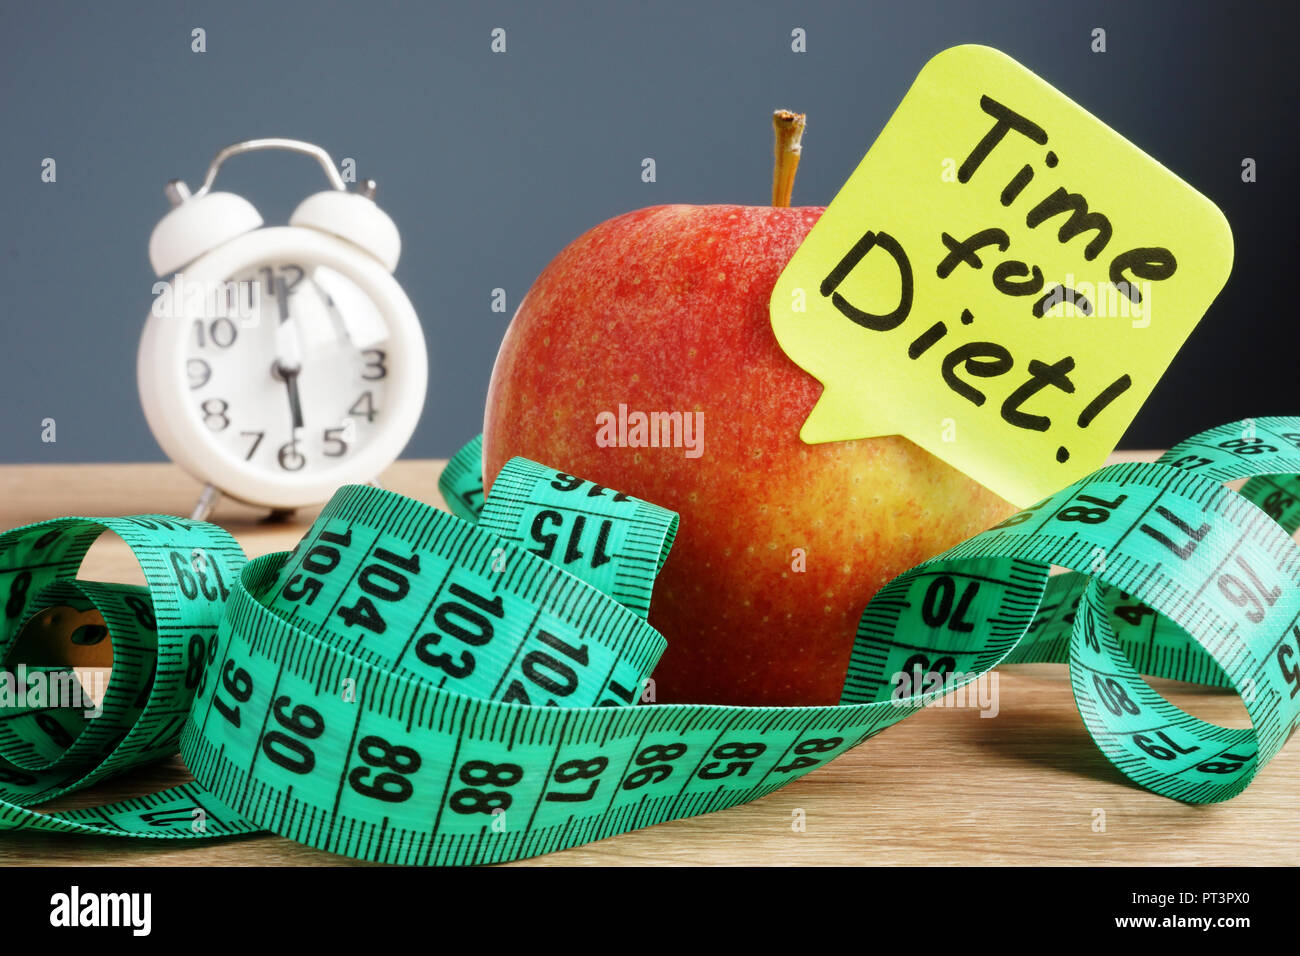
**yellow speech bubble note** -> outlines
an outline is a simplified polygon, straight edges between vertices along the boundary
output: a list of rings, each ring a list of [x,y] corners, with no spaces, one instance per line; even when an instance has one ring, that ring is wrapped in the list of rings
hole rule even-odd
[[[969,45],[948,49],[928,61],[883,132],[784,269],[769,303],[773,330],[784,352],[826,386],[800,433],[804,442],[817,443],[901,433],[1020,507],[1032,503],[1099,467],[1226,280],[1232,262],[1232,234],[1221,212],[1201,194],[1013,59],[989,47]]]

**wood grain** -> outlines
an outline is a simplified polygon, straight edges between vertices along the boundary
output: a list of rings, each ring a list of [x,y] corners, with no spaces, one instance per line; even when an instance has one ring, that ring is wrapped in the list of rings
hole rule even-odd
[[[1300,787],[1300,747],[1286,747],[1243,795],[1222,805],[1189,807],[1138,789],[1112,768],[1090,740],[1076,711],[1063,666],[1021,665],[998,671],[997,716],[984,717],[974,708],[932,706],[802,779],[754,803],[702,817],[672,822],[514,865],[1017,864],[1290,864],[1300,835],[1293,795]],[[173,465],[142,465],[24,465],[0,467],[0,529],[67,514],[115,515],[151,512],[188,514],[200,488]],[[361,865],[270,835],[197,843],[19,833],[0,834],[0,865]],[[316,512],[303,510],[287,522],[268,525],[254,509],[223,500],[212,517],[235,534],[250,556],[291,548]],[[177,757],[48,805],[50,809],[106,803],[192,779]],[[1235,695],[1165,682],[1152,682],[1168,699],[1201,717],[1243,727],[1244,711]],[[429,502],[441,502],[435,486],[443,461],[406,461],[395,464],[383,477],[385,487]],[[92,548],[81,573],[91,579],[143,581],[124,544],[108,535]],[[1116,460],[1150,459],[1152,452],[1117,455]],[[797,833],[791,823],[801,814],[807,829]]]

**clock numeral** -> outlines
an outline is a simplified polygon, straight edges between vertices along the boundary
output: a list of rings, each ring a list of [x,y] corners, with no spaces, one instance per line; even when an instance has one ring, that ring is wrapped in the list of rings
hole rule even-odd
[[[328,428],[324,432],[325,449],[324,454],[328,457],[340,457],[346,454],[348,447],[348,443],[345,437],[348,431],[347,427]],[[337,447],[336,451],[329,450],[331,445]]]
[[[280,277],[284,279],[286,295],[291,294],[296,286],[301,282],[305,275],[305,270],[298,264],[285,264],[278,267]],[[257,271],[264,276],[264,284],[268,296],[275,297],[277,288],[276,271],[270,267],[262,267]],[[289,273],[297,273],[291,278],[284,278]]]
[[[238,335],[238,330],[235,324],[230,318],[221,317],[211,321],[206,330],[203,320],[195,320],[194,324],[197,346],[203,349],[209,342],[219,348],[228,348],[234,344]]]
[[[385,378],[387,374],[387,369],[385,364],[386,352],[380,349],[365,349],[362,353],[368,360],[363,371],[362,378],[366,380],[379,380]],[[375,374],[366,374],[372,370]]]
[[[368,422],[373,422],[377,410],[374,405],[373,396],[372,391],[366,391],[360,396],[349,410],[349,414],[364,416]]]
[[[277,455],[280,466],[284,469],[290,471],[299,471],[306,465],[306,458],[297,448],[298,443],[296,439],[287,443],[280,448]]]
[[[209,382],[212,374],[211,368],[205,360],[197,358],[187,359],[186,368],[191,390],[196,390],[201,388]]]
[[[226,307],[229,314],[235,314],[251,316],[255,315],[258,307],[258,296],[255,282],[238,280],[226,284]]]
[[[230,425],[230,418],[226,413],[229,406],[226,400],[218,398],[209,398],[202,403],[201,407],[204,422],[212,431],[223,431]]]
[[[256,452],[265,435],[265,431],[241,431],[241,437],[246,437],[253,436],[254,439],[244,460],[251,460]]]

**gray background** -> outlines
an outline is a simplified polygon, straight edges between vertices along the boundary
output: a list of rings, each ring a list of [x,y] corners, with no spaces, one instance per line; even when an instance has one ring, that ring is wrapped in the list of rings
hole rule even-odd
[[[811,116],[795,203],[825,204],[859,161],[927,58],[951,44],[980,41],[1003,49],[1128,136],[1218,203],[1233,226],[1237,252],[1233,278],[1128,433],[1126,446],[1164,446],[1199,429],[1235,418],[1297,411],[1295,308],[1291,301],[1296,212],[1295,31],[1273,4],[953,2],[859,3],[432,4],[267,2],[70,4],[5,1],[0,14],[0,459],[14,462],[160,459],[139,408],[133,362],[154,279],[146,258],[148,234],[166,208],[160,186],[177,175],[195,185],[218,147],[237,140],[278,134],[315,141],[380,183],[379,203],[397,220],[405,245],[397,274],[422,317],[430,345],[431,381],[425,415],[407,455],[444,457],[480,428],[487,376],[510,313],[547,261],[582,230],[623,211],[663,201],[766,203],[770,186],[770,110],[785,105]],[[271,155],[235,159],[218,182],[252,199],[269,223],[283,222],[301,197],[325,187],[319,169],[304,157]],[[1259,161],[1259,182],[1242,184],[1239,165],[1246,155]],[[490,30],[507,29],[508,53],[489,52]],[[1107,29],[1108,53],[1090,52],[1090,31]],[[40,442],[40,421],[57,419],[58,443]],[[490,311],[491,289],[507,289],[509,312]],[[641,158],[656,158],[658,182],[641,183]],[[790,30],[806,29],[808,52],[791,53]],[[207,53],[191,53],[190,30],[206,29]],[[57,159],[57,184],[41,183],[40,163]]]

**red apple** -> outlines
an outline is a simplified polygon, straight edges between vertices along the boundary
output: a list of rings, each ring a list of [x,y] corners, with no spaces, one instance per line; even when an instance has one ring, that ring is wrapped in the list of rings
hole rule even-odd
[[[838,699],[861,611],[881,585],[921,561],[978,532],[1014,510],[1008,503],[903,437],[887,437],[807,446],[798,433],[821,393],[821,384],[783,354],[770,327],[768,301],[776,280],[823,208],[669,205],[643,209],[608,220],[576,239],[542,272],[521,304],[503,341],[490,381],[484,429],[484,474],[488,485],[511,456],[523,456],[675,510],[682,516],[678,537],[655,588],[649,619],[669,643],[654,676],[657,701],[762,705],[834,704]],[[635,425],[634,412],[703,413],[700,447],[607,447],[621,405]]]

